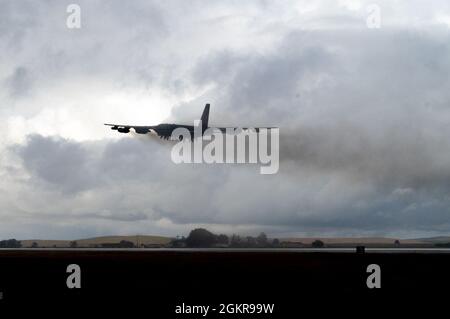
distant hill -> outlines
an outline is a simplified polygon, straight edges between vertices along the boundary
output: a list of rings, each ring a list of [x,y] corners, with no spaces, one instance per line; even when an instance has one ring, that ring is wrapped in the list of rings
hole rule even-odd
[[[171,240],[169,237],[157,236],[137,235],[139,236],[106,236],[82,239],[73,240],[77,242],[77,247],[93,247],[100,246],[106,244],[117,244],[123,240],[131,242],[137,246],[165,246],[169,244]],[[21,240],[22,247],[31,247],[35,241],[39,247],[48,247],[65,248],[69,247],[72,241],[66,240],[51,240],[32,239],[28,240]]]
[[[417,239],[417,240],[428,243],[436,244],[437,243],[450,243],[450,236],[438,236],[436,237],[423,238]]]
[[[304,238],[279,238],[280,242],[301,243],[306,245],[310,245],[313,241],[317,240],[321,240],[325,245],[394,245],[397,239],[402,244],[416,245],[425,244],[429,243],[425,241],[420,239],[398,239],[394,238],[374,237],[316,237],[306,237]]]

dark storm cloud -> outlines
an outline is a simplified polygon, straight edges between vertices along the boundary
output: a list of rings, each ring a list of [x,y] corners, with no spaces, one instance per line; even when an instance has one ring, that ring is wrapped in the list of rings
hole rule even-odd
[[[134,220],[147,219],[148,215],[140,210],[151,211],[155,218],[168,217],[178,222],[183,222],[213,220],[214,210],[212,210],[210,200],[215,191],[221,192],[219,180],[225,180],[223,168],[198,165],[175,165],[170,160],[170,145],[164,145],[156,141],[157,137],[150,137],[86,143],[82,143],[60,138],[33,135],[28,137],[26,145],[13,147],[11,151],[19,156],[25,169],[31,174],[27,185],[40,185],[39,188],[49,188],[55,192],[63,191],[62,196],[73,197],[73,203],[77,203],[77,198],[91,192],[97,194],[99,202],[104,197],[104,204],[100,207],[107,213],[81,213],[80,217],[86,217],[116,220]]]
[[[14,148],[22,160],[24,167],[36,178],[66,192],[72,193],[91,189],[106,183],[125,181],[151,182],[162,178],[160,168],[165,167],[160,160],[162,151],[148,145],[156,142],[135,139],[121,140],[107,143],[101,142],[82,143],[58,137],[46,137],[39,135],[29,135],[25,145]]]
[[[448,32],[427,33],[402,30],[372,33],[365,30],[356,32],[302,31],[288,35],[277,50],[267,55],[241,55],[224,51],[211,54],[200,61],[192,77],[199,83],[215,82],[217,86],[197,100],[174,109],[174,115],[183,117],[183,112],[190,112],[202,100],[213,100],[211,119],[215,124],[268,125],[280,125],[280,174],[284,176],[274,181],[274,188],[289,184],[289,176],[297,178],[298,192],[293,192],[285,198],[275,190],[254,189],[259,192],[258,222],[270,225],[296,225],[300,228],[317,227],[332,229],[355,227],[359,229],[418,228],[440,228],[449,224],[448,195],[450,188],[450,118],[449,99],[450,48]],[[255,221],[250,213],[243,216],[220,219],[224,222],[231,222],[233,218],[251,223]],[[392,196],[402,189],[411,190],[414,195],[406,199]],[[296,196],[311,193],[320,200],[305,199],[301,204]],[[319,193],[330,184],[337,184],[336,189],[322,197]],[[267,197],[272,191],[276,194],[272,200],[279,205],[268,205]],[[266,209],[272,206],[272,214]]]
[[[26,146],[16,148],[18,153],[22,159],[24,166],[31,174],[39,179],[57,187],[64,191],[71,192],[90,187],[95,182],[94,171],[89,162],[89,154],[83,145],[59,138],[48,138],[38,135],[32,135],[28,137]]]
[[[218,82],[218,89],[208,94],[222,97],[213,105],[212,120],[226,118],[232,123],[237,122],[243,125],[264,124],[280,126],[281,142],[281,161],[294,161],[299,166],[315,171],[332,173],[336,171],[347,174],[349,178],[361,178],[381,186],[430,187],[448,187],[450,158],[450,142],[447,138],[450,134],[450,110],[446,104],[450,97],[447,88],[450,84],[447,76],[450,71],[450,47],[444,39],[406,31],[397,31],[371,35],[364,32],[350,33],[346,31],[330,33],[326,32],[293,32],[274,53],[266,56],[243,57],[223,52],[211,56],[200,63],[193,78]],[[225,70],[221,75],[215,70]],[[181,106],[176,112],[182,112]]]
[[[179,166],[169,163],[169,153],[157,152],[161,145],[149,142],[141,143],[131,139],[108,143],[104,145],[79,143],[35,136],[30,138],[27,145],[19,151],[25,166],[32,175],[30,186],[42,179],[51,184],[52,188],[67,190],[81,194],[90,192],[101,198],[106,196],[105,201],[100,207],[108,212],[100,213],[81,213],[78,218],[90,218],[126,221],[167,218],[176,223],[185,224],[199,223],[206,224],[258,225],[269,228],[280,226],[290,229],[295,226],[298,230],[355,228],[368,230],[389,229],[394,223],[405,228],[433,228],[438,223],[448,223],[448,198],[443,191],[433,193],[387,187],[380,191],[358,194],[360,184],[348,189],[348,178],[337,180],[338,185],[329,193],[323,191],[327,184],[336,183],[328,174],[308,176],[305,171],[296,172],[295,166],[277,175],[268,178],[244,167],[204,166]],[[71,157],[64,174],[56,177],[49,167],[61,161],[67,161],[67,157]],[[79,179],[88,172],[87,166],[96,172],[89,181]],[[139,212],[143,198],[147,199],[147,212]],[[114,185],[121,193],[110,192]],[[427,217],[430,210],[434,211],[432,218]],[[43,161],[48,164],[43,166],[36,164]],[[72,202],[77,207],[77,201],[75,197]],[[88,152],[97,155],[88,156]],[[95,152],[99,147],[102,152]],[[356,195],[348,194],[356,191]]]

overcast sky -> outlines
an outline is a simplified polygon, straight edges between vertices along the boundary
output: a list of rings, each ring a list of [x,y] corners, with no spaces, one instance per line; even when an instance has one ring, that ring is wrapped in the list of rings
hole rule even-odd
[[[194,227],[203,226],[216,232],[253,234],[264,231],[271,236],[376,236],[411,237],[450,234],[450,3],[446,1],[173,1],[0,1],[0,237],[66,239],[115,234],[127,235],[138,234],[185,235]],[[211,103],[210,123],[220,125],[267,125],[280,127],[280,171],[274,175],[259,175],[259,165],[174,165],[170,159],[171,144],[150,136],[122,135],[103,127],[104,122],[151,125],[166,121],[191,123],[199,117],[205,103]],[[66,24],[69,3],[78,3],[81,9],[81,29],[69,29]],[[381,28],[367,28],[367,17],[373,13],[373,2],[380,8]]]

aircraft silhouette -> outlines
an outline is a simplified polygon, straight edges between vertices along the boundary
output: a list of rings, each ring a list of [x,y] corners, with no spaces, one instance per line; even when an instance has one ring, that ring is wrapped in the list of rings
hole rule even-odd
[[[111,126],[111,130],[116,130],[121,133],[129,133],[130,129],[134,129],[135,132],[139,134],[146,134],[150,132],[154,132],[161,138],[168,140],[171,136],[173,131],[178,128],[185,128],[190,132],[192,140],[194,137],[194,132],[197,127],[192,125],[174,124],[170,124],[164,123],[154,126],[142,126],[130,125],[108,124],[105,123],[106,126]],[[206,104],[201,117],[201,134],[204,135],[205,131],[209,128],[208,124],[209,118],[210,103]],[[227,133],[227,129],[239,129],[239,127],[213,127],[224,133]],[[262,127],[254,127],[255,131],[258,132]],[[240,127],[240,129],[244,130],[250,129],[246,127],[244,127]],[[269,129],[276,128],[274,127],[263,127]],[[181,141],[182,136],[178,137]]]

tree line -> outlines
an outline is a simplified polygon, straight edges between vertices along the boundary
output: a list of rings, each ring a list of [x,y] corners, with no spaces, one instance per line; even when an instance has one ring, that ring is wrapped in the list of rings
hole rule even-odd
[[[6,240],[0,240],[0,248],[21,248],[22,246],[21,242],[15,239],[8,239]]]
[[[257,237],[248,236],[242,237],[238,235],[234,234],[230,237],[224,234],[217,235],[203,228],[198,228],[191,231],[187,237],[183,237],[172,240],[171,245],[173,247],[204,248],[219,247],[244,248],[266,248],[279,247],[280,243],[278,239],[269,239],[263,231]]]

